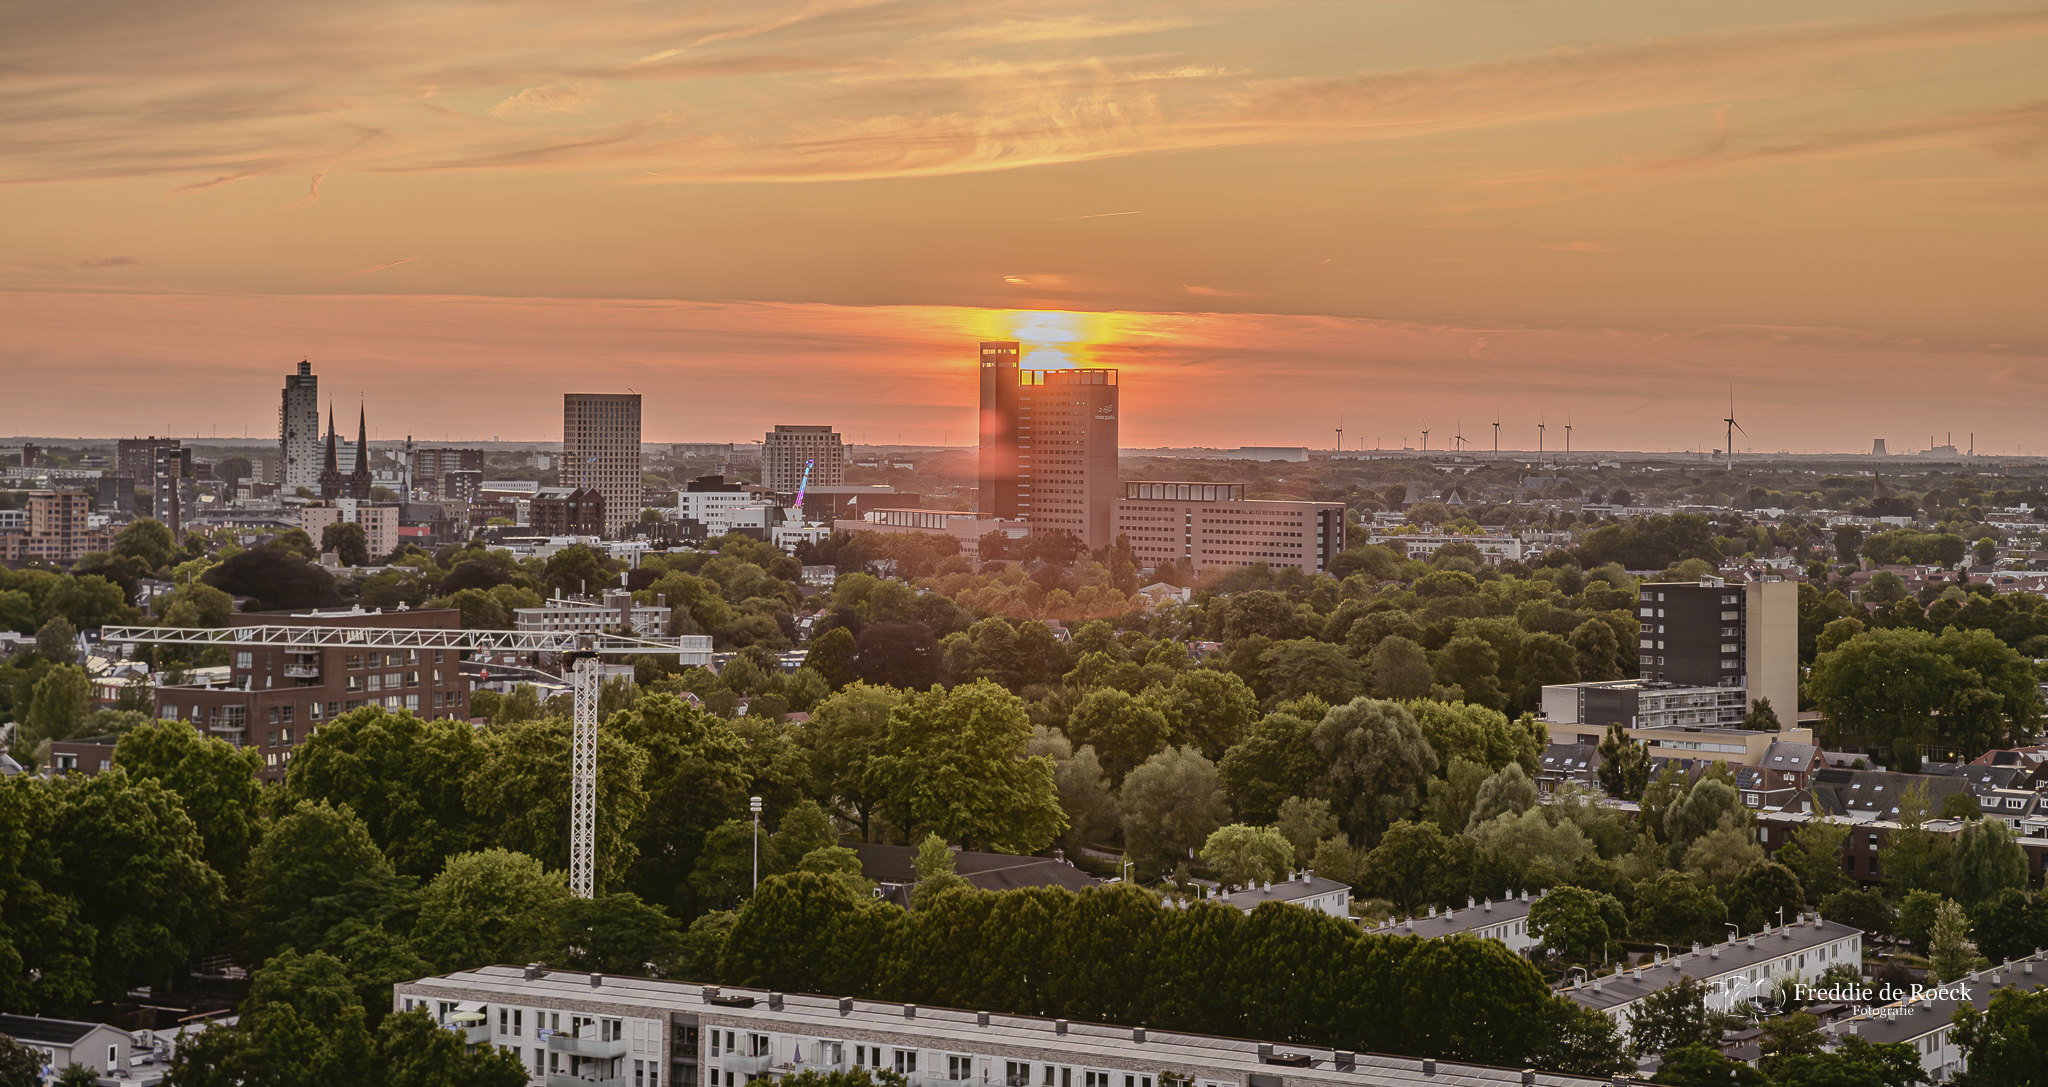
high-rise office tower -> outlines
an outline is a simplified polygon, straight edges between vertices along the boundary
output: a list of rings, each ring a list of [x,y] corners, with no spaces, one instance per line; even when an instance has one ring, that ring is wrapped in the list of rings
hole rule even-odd
[[[773,432],[766,434],[762,449],[763,486],[773,492],[794,492],[803,484],[807,466],[809,470],[809,484],[814,487],[843,486],[845,481],[846,455],[841,435],[828,426],[794,425],[777,425]]]
[[[979,344],[980,408],[979,418],[980,456],[977,510],[985,516],[1007,520],[1022,518],[1026,512],[1019,504],[1021,489],[1017,453],[1017,404],[1020,343],[1013,341],[992,341]]]
[[[295,374],[285,376],[280,413],[280,454],[277,481],[289,495],[296,487],[317,487],[321,468],[321,439],[317,408],[318,386],[308,361],[301,361]]]
[[[1018,343],[997,340],[980,344],[981,439],[980,512],[995,518],[1029,520],[1034,532],[1068,531],[1093,549],[1114,540],[1114,507],[1121,494],[1117,486],[1118,419],[1120,412],[1118,377],[1116,369],[1021,369]]]
[[[605,529],[609,535],[639,518],[642,507],[641,395],[637,394],[586,394],[565,393],[564,453],[559,482],[565,486],[579,485],[595,487],[605,498]]]

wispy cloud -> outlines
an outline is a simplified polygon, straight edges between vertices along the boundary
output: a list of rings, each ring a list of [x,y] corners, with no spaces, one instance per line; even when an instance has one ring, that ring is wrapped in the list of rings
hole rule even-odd
[[[1567,243],[1553,243],[1539,244],[1538,248],[1548,250],[1570,252],[1602,253],[1611,251],[1609,247],[1601,243],[1592,241],[1575,241]]]
[[[123,255],[81,261],[75,266],[82,269],[99,269],[137,265],[142,262],[136,257]]]
[[[502,100],[489,110],[492,115],[500,117],[523,118],[545,117],[586,112],[598,99],[602,89],[593,84],[583,83],[564,83],[528,88]]]
[[[310,188],[307,195],[291,203],[269,210],[265,215],[272,215],[309,206],[319,201],[321,184],[325,176],[325,172],[318,172],[311,175]]]
[[[416,261],[420,258],[410,257],[390,261],[340,275],[324,281],[323,284],[332,284],[396,266]]]
[[[1231,290],[1198,285],[1183,284],[1182,289],[1186,294],[1208,298],[1230,298],[1234,299],[1264,297],[1263,293]]]

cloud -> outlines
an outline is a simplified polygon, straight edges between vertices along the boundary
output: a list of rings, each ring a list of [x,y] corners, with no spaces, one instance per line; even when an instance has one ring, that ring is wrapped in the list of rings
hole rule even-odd
[[[1205,286],[1182,284],[1182,289],[1185,293],[1201,297],[1224,298],[1246,298],[1265,297],[1260,293],[1229,290]]]
[[[1539,244],[1538,248],[1547,250],[1573,252],[1612,252],[1606,245],[1591,241],[1575,241],[1570,243],[1552,244]]]
[[[266,216],[306,207],[318,202],[320,198],[320,187],[325,175],[324,171],[311,175],[310,190],[307,195],[289,204],[278,207],[264,213]]]
[[[357,277],[391,267],[417,261],[418,257],[397,259],[337,276],[322,282],[326,285]]]
[[[494,116],[521,118],[543,117],[586,112],[598,99],[602,89],[592,84],[580,83],[554,84],[526,89],[499,102],[488,111]]]
[[[83,269],[97,269],[137,265],[142,262],[137,258],[132,256],[112,256],[110,257],[80,261],[76,266]]]

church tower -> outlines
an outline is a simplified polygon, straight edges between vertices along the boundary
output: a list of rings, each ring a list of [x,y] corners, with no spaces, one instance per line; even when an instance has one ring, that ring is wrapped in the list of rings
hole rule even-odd
[[[343,497],[343,478],[338,468],[337,434],[334,421],[332,406],[330,406],[330,417],[328,433],[326,438],[324,466],[318,478],[320,496],[323,500],[330,501]]]

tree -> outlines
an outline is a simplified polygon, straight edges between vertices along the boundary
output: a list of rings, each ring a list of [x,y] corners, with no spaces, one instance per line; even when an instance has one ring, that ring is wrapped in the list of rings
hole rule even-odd
[[[1767,697],[1759,697],[1754,702],[1749,712],[1744,719],[1742,727],[1753,731],[1778,732],[1782,727],[1779,717]]]
[[[203,582],[230,595],[253,598],[248,610],[305,610],[341,605],[343,601],[330,571],[284,550],[260,547],[239,552],[205,571],[201,578]]]
[[[856,675],[871,683],[918,690],[928,688],[944,679],[944,662],[932,631],[922,623],[898,622],[873,622],[864,627],[857,638],[852,667]]]
[[[570,897],[557,912],[556,951],[554,955],[571,968],[599,973],[632,975],[663,974],[681,952],[683,936],[670,916],[628,892],[619,892],[588,899]]]
[[[1789,1056],[1779,1061],[1773,1082],[1784,1087],[1911,1087],[1932,1082],[1921,1064],[1921,1054],[1912,1043],[1872,1044],[1858,1037],[1842,1037],[1839,1049],[1821,1054]]]
[[[1851,832],[1847,824],[1825,817],[1804,824],[1794,831],[1776,856],[1776,860],[1794,872],[1805,891],[1808,902],[1817,903],[1841,888],[1846,881],[1841,873],[1841,854]]]
[[[1484,764],[1454,756],[1449,759],[1443,777],[1429,780],[1423,814],[1447,834],[1462,834],[1472,821],[1471,816],[1481,787],[1491,776]]]
[[[1631,739],[1623,725],[1610,725],[1598,748],[1601,762],[1596,771],[1599,782],[1610,796],[1628,800],[1640,800],[1649,782],[1650,758],[1647,745],[1640,741]]]
[[[1024,754],[1032,726],[1021,699],[985,679],[947,691],[939,688],[907,696],[890,714],[884,754],[870,759],[867,778],[882,794],[881,806],[904,832],[927,831],[970,847],[1029,854],[1047,846],[1066,824],[1058,802],[1051,759]]]
[[[1889,887],[1894,897],[1917,890],[1947,890],[1951,887],[1947,871],[1950,851],[1948,841],[1923,829],[1929,815],[1928,786],[1923,782],[1904,788],[1897,800],[1899,828],[1889,835],[1880,856]]]
[[[463,808],[483,826],[492,828],[493,844],[537,858],[548,869],[568,868],[571,723],[556,716],[506,725],[494,725],[479,736],[474,766],[463,787]],[[613,728],[597,731],[597,787],[594,883],[599,890],[617,885],[639,859],[639,837],[632,832],[648,806],[645,782],[649,755]]]
[[[1928,891],[1916,890],[1907,894],[1899,904],[1896,933],[1907,940],[1923,954],[1930,952],[1930,941],[1935,921],[1941,906],[1948,901],[1944,896]]]
[[[2041,1069],[2048,1068],[2048,990],[2038,989],[2027,991],[2009,986],[1993,992],[1988,1008],[1980,1009],[1965,1001],[1955,1009],[1955,1039],[1966,1055],[1971,1082],[2019,1086],[2037,1082]]]
[[[1149,686],[1140,697],[1166,717],[1173,743],[1196,746],[1210,761],[1219,761],[1245,734],[1258,719],[1258,698],[1249,686],[1234,673],[1207,669],[1192,669],[1178,673],[1169,684]]]
[[[174,546],[174,541],[168,527],[159,521],[149,518],[138,518],[122,528],[115,536],[110,551],[115,557],[136,559],[145,572],[154,572],[169,564]]]
[[[1061,837],[1074,845],[1105,841],[1117,831],[1120,821],[1115,799],[1093,749],[1085,746],[1076,751],[1064,735],[1040,725],[1034,726],[1032,739],[1027,746],[1027,755],[1052,758],[1060,806],[1067,819],[1068,827]]]
[[[1531,775],[1539,768],[1541,755],[1548,742],[1546,729],[1531,716],[1513,720],[1496,710],[1469,703],[1416,699],[1404,703],[1433,751],[1444,765],[1459,757],[1483,765],[1494,772],[1514,761]]]
[[[1969,943],[1969,921],[1961,905],[1953,901],[1943,901],[1936,909],[1927,944],[1931,969],[1938,980],[1948,981],[1963,977],[1971,971],[1976,961],[1975,949]]]
[[[838,837],[822,807],[814,800],[804,799],[784,813],[776,830],[770,835],[764,861],[774,873],[793,871],[803,859],[817,849],[837,845]]]
[[[69,739],[79,735],[93,714],[96,703],[89,678],[78,665],[65,664],[51,668],[36,684],[15,747],[16,754],[32,754],[42,741]]]
[[[440,871],[447,857],[474,848],[486,834],[470,810],[464,775],[447,773],[448,766],[476,767],[486,760],[478,735],[467,723],[452,720],[430,721],[370,705],[331,719],[296,747],[283,792],[288,801],[319,800],[350,807],[400,873],[424,879]],[[600,779],[614,771],[608,764]]]
[[[1787,918],[1797,918],[1808,899],[1798,878],[1786,865],[1768,861],[1752,864],[1734,880],[1726,899],[1730,916],[1746,932],[1760,931],[1767,925],[1783,924]]]
[[[1649,1082],[1672,1087],[1765,1087],[1768,1081],[1764,1075],[1751,1066],[1724,1056],[1716,1046],[1702,1042],[1691,1042],[1666,1051],[1658,1072]]]
[[[339,521],[323,527],[320,549],[323,553],[335,554],[340,565],[350,567],[369,566],[370,558],[365,531],[360,523],[349,521]]]
[[[1568,886],[1555,889],[1530,906],[1527,930],[1547,948],[1582,962],[1604,957],[1609,945],[1626,933],[1626,917],[1620,902],[1610,895]]]
[[[1363,860],[1359,883],[1368,893],[1389,899],[1401,913],[1411,916],[1430,904],[1446,904],[1466,897],[1473,864],[1472,839],[1459,835],[1445,835],[1431,822],[1397,821]]]
[[[614,571],[610,560],[587,545],[578,543],[563,548],[547,559],[541,577],[543,591],[551,594],[558,591],[562,595],[596,593],[613,581]]]
[[[1726,919],[1725,907],[1716,895],[1679,872],[1666,871],[1635,884],[1631,931],[1637,939],[1660,939],[1674,944],[1696,941],[1713,942],[1725,937],[1722,927]]]
[[[78,663],[79,653],[77,645],[78,630],[62,616],[56,616],[47,621],[37,630],[35,638],[38,655],[54,664],[71,665]]]
[[[1233,824],[1219,828],[1210,834],[1198,855],[1213,868],[1224,883],[1237,886],[1257,885],[1292,869],[1296,849],[1278,829],[1271,827],[1252,827],[1241,824]]]
[[[1708,1017],[1705,1001],[1706,986],[1696,978],[1685,976],[1642,998],[1637,1010],[1631,1019],[1631,1039],[1633,1051],[1639,1056],[1651,1053],[1664,1053],[1689,1045],[1710,1045],[1718,1039]]]
[[[1317,790],[1355,840],[1372,842],[1387,825],[1413,811],[1423,797],[1423,784],[1439,763],[1408,711],[1399,703],[1361,698],[1330,711],[1310,732],[1310,743],[1326,763]]]
[[[205,862],[231,885],[236,883],[259,834],[260,789],[255,778],[261,763],[254,747],[236,748],[218,737],[202,736],[190,723],[165,719],[137,727],[120,737],[113,761],[137,779],[154,779],[176,794],[200,834]]]
[[[944,839],[935,834],[928,834],[920,843],[912,866],[918,878],[913,903],[920,908],[926,907],[940,895],[956,889],[964,889],[970,886],[965,879],[957,875],[954,854]]]
[[[1875,888],[1863,889],[1844,888],[1828,895],[1819,902],[1819,909],[1822,916],[1859,929],[1868,934],[1889,934],[1893,926],[1890,907],[1885,901],[1883,893]]]
[[[1511,763],[1482,782],[1474,797],[1473,807],[1466,829],[1490,821],[1503,814],[1519,814],[1535,806],[1539,800],[1535,786],[1517,763]]]
[[[835,627],[813,640],[805,658],[805,667],[815,670],[836,691],[858,681],[853,668],[853,659],[857,653],[855,635],[846,627]]]
[[[1088,692],[1070,714],[1067,729],[1075,744],[1094,748],[1113,789],[1119,786],[1129,771],[1166,746],[1171,729],[1165,716],[1146,701],[1123,691],[1111,688],[1098,688]]]
[[[40,1087],[43,1080],[42,1071],[45,1066],[40,1053],[21,1044],[10,1036],[0,1034],[0,1087]]]
[[[2048,901],[2017,890],[2008,888],[1980,902],[1971,912],[1971,927],[1978,950],[1995,963],[2027,957],[2037,949],[2048,946]]]
[[[1436,680],[1427,652],[1412,639],[1396,635],[1384,638],[1373,645],[1367,658],[1366,669],[1371,690],[1377,697],[1393,699],[1414,699],[1429,696]]]
[[[1367,682],[1365,673],[1340,647],[1312,639],[1301,639],[1276,642],[1259,655],[1260,676],[1275,698],[1286,701],[1312,694],[1331,704],[1342,704],[1365,693]]]
[[[872,840],[871,820],[880,796],[866,775],[869,762],[886,751],[890,715],[906,696],[897,689],[854,681],[814,708],[811,721],[800,739],[810,753],[813,781],[831,801],[837,814],[860,828],[862,840]]]
[[[1306,867],[1311,865],[1320,842],[1340,835],[1339,823],[1331,813],[1328,801],[1296,797],[1290,798],[1281,805],[1276,828],[1293,848],[1293,864]]]
[[[1561,995],[1552,999],[1543,1033],[1546,1041],[1537,1052],[1534,1063],[1547,1071],[1584,1076],[1607,1077],[1626,1071],[1634,1065],[1614,1020],[1599,1010],[1581,1006]]]
[[[1143,873],[1171,871],[1177,863],[1189,859],[1229,815],[1220,776],[1216,767],[1191,747],[1170,748],[1151,757],[1128,775],[1118,800],[1127,846]]]
[[[1954,900],[1966,911],[2006,890],[2024,888],[2027,884],[2027,862],[2024,852],[2014,839],[2011,829],[2002,819],[1969,821],[1962,828],[1950,866]]]
[[[496,963],[527,962],[549,948],[555,918],[570,896],[561,874],[549,875],[534,858],[504,850],[495,849],[451,856],[442,871],[422,889],[413,941],[419,953],[444,973]]]
[[[300,800],[271,826],[249,862],[249,906],[252,938],[259,959],[266,959],[287,949],[341,953],[342,945],[363,926],[380,927],[410,912],[415,897],[408,882],[396,874],[361,822],[346,806]]]
[[[1290,712],[1277,712],[1263,717],[1248,731],[1241,742],[1229,749],[1218,766],[1233,806],[1241,819],[1255,823],[1276,820],[1280,806],[1289,798],[1309,794],[1325,763],[1311,741],[1314,724]]]

